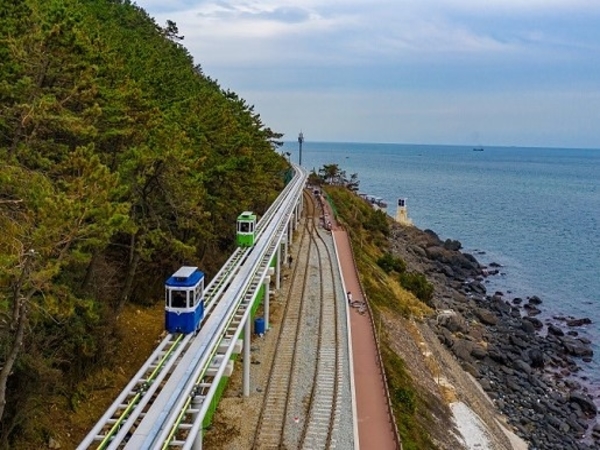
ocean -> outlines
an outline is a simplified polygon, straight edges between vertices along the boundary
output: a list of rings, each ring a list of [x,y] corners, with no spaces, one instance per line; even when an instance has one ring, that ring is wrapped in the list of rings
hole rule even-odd
[[[503,291],[505,300],[536,295],[543,301],[540,319],[545,322],[559,315],[578,318],[589,317],[593,324],[577,328],[581,335],[593,341],[594,361],[590,363],[580,362],[583,377],[587,377],[592,391],[599,393],[600,387],[600,150],[584,149],[485,147],[483,151],[473,151],[473,147],[429,145],[348,143],[324,143],[303,141],[301,166],[318,171],[325,164],[336,164],[349,176],[356,173],[360,182],[359,192],[383,198],[388,204],[388,214],[395,217],[397,198],[406,198],[409,217],[418,228],[434,230],[441,239],[457,239],[462,243],[464,252],[472,253],[482,264],[497,263],[501,265],[501,275],[487,278],[487,292]],[[297,142],[286,142],[281,150],[289,153],[292,161],[298,163],[300,158]]]

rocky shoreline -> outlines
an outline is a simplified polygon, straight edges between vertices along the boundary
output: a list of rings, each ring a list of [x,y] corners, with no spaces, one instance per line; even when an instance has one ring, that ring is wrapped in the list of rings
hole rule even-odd
[[[474,256],[461,252],[461,242],[450,240],[442,241],[434,232],[393,224],[390,241],[392,253],[406,261],[410,270],[425,273],[435,288],[434,308],[437,314],[427,322],[439,339],[460,363],[463,369],[475,378],[518,435],[528,442],[531,450],[554,449],[585,449],[600,448],[600,425],[597,421],[597,407],[586,386],[584,377],[580,377],[581,364],[592,360],[593,354],[589,340],[580,336],[578,328],[591,322],[587,318],[557,317],[551,322],[538,320],[543,303],[538,296],[510,299],[501,292],[487,293],[485,279],[499,274],[500,267],[492,262],[488,268],[480,264]]]

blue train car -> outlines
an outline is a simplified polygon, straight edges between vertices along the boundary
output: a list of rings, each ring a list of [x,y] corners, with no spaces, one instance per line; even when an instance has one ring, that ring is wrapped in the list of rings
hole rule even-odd
[[[197,267],[183,266],[165,281],[165,322],[166,330],[170,333],[189,333],[194,332],[199,329],[204,313],[204,273],[200,271]]]

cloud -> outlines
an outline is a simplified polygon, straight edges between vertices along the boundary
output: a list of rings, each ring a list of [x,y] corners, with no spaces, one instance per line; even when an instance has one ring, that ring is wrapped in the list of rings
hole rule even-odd
[[[216,8],[211,11],[201,12],[198,13],[199,17],[211,20],[236,20],[245,21],[272,22],[288,24],[292,24],[305,23],[310,19],[311,15],[310,11],[299,7],[289,6],[277,6],[270,8],[264,8],[237,6],[233,6],[229,4],[223,4],[223,2],[213,4]]]
[[[526,1],[518,0],[488,0],[484,1],[472,0],[421,0],[420,4],[424,5],[424,8],[442,8],[446,10],[465,11],[470,14],[485,15],[504,13],[512,15],[520,14],[535,15],[542,15],[568,12],[593,11],[598,12],[600,9],[600,4],[595,0],[530,0]]]
[[[470,124],[482,122],[476,129],[486,129],[484,122],[489,123],[489,134],[499,139],[510,131],[526,140],[528,125],[537,139],[543,139],[543,124],[551,128],[550,135],[571,126],[570,138],[591,140],[595,132],[600,147],[600,133],[589,126],[590,117],[600,119],[594,108],[600,88],[600,29],[600,2],[596,0],[418,0],[263,0],[178,0],[172,1],[138,0],[161,25],[168,19],[175,21],[185,38],[183,43],[209,76],[254,104],[272,128],[288,132],[292,123],[303,123],[306,130],[313,128],[322,140],[328,135],[344,140],[343,135],[363,140],[368,135],[398,141],[419,141],[458,142]],[[518,99],[536,99],[540,107]],[[509,114],[506,104],[513,104],[516,112]],[[560,92],[579,93],[564,96]]]
[[[533,13],[527,12],[533,7],[518,7],[519,2],[494,0],[483,2],[487,8],[481,9],[478,2],[462,0],[452,2],[425,0],[419,2],[377,1],[355,1],[345,2],[321,2],[311,1],[289,2],[247,1],[237,2],[217,1],[185,2],[181,9],[161,14],[163,23],[166,18],[176,21],[192,53],[202,57],[201,64],[218,67],[241,68],[282,65],[304,66],[319,65],[323,66],[371,64],[378,61],[425,60],[440,57],[481,57],[488,60],[495,55],[499,57],[516,56],[539,51],[542,46],[552,46],[566,51],[572,48],[584,49],[584,45],[575,35],[563,33],[560,26],[549,30],[530,18],[558,8],[568,8],[569,1],[549,0],[548,6]],[[507,3],[516,6],[509,17],[494,15],[490,11],[505,8]],[[575,4],[583,4],[591,8],[593,4],[584,0],[575,0]]]

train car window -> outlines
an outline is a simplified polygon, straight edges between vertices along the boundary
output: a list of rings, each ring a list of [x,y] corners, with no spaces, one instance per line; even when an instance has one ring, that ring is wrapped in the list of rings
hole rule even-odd
[[[249,232],[250,224],[247,222],[241,222],[240,225],[240,231],[243,232]]]
[[[171,307],[176,308],[184,308],[187,306],[186,303],[187,298],[186,291],[172,291],[171,294]]]
[[[202,283],[200,283],[196,288],[194,294],[193,305],[195,306],[199,301],[201,297],[202,291]]]

